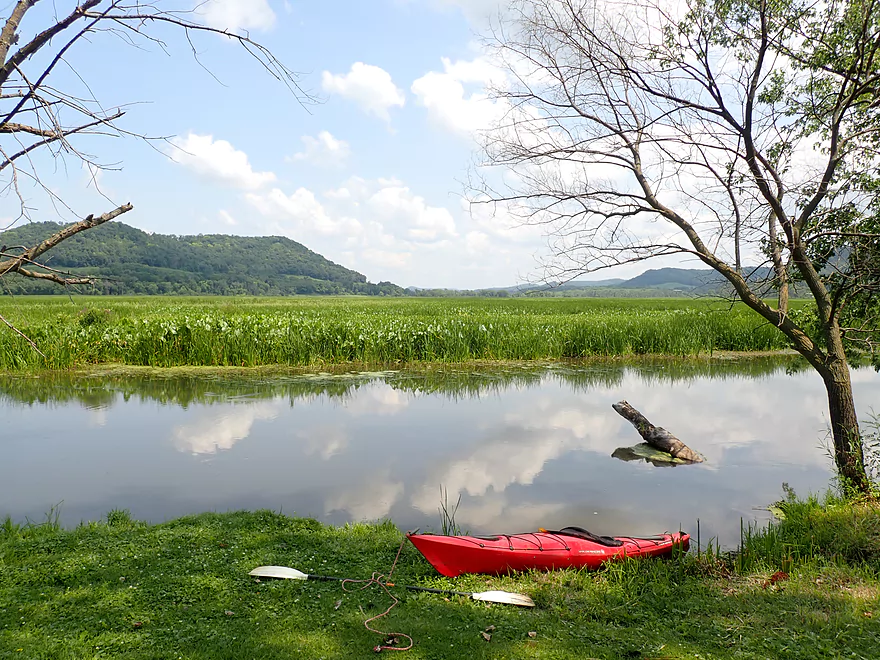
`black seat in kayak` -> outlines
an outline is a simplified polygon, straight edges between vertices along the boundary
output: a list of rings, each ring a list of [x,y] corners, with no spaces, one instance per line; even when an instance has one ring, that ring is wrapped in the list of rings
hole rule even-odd
[[[547,533],[574,537],[592,541],[598,544],[609,547],[619,547],[623,545],[623,542],[612,537],[596,535],[582,528],[573,526],[569,526],[557,531],[552,531],[548,530]]]

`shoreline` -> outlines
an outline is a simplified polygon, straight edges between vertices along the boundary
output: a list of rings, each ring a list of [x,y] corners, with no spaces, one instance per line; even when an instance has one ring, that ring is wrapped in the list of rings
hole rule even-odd
[[[17,658],[94,657],[129,659],[176,657],[200,660],[375,657],[373,647],[384,639],[364,628],[364,621],[382,613],[397,598],[396,607],[373,623],[376,629],[411,635],[416,646],[405,658],[662,658],[873,657],[880,631],[880,504],[789,499],[784,505],[786,518],[771,528],[750,533],[738,556],[704,550],[675,559],[617,562],[595,572],[569,570],[495,577],[470,575],[452,579],[439,576],[391,522],[358,523],[337,527],[267,511],[198,514],[151,525],[132,520],[125,511],[110,511],[103,521],[63,531],[49,523],[28,528],[0,525],[0,656]],[[373,573],[389,574],[396,583],[469,592],[497,589],[531,596],[538,606],[529,610],[453,596],[445,597],[356,583],[253,580],[246,573],[257,565],[284,565],[309,573],[365,580]]]
[[[22,369],[18,370],[0,369],[0,377],[38,377],[42,375],[68,375],[78,377],[124,377],[129,376],[188,377],[192,376],[277,377],[325,374],[331,375],[385,373],[401,371],[414,374],[454,369],[459,370],[491,371],[495,369],[515,368],[526,370],[542,370],[556,367],[623,366],[648,366],[659,363],[679,364],[716,362],[721,363],[776,358],[797,360],[801,356],[791,348],[762,351],[718,351],[690,356],[667,354],[641,354],[606,356],[587,356],[579,358],[549,358],[529,360],[496,360],[478,359],[462,361],[360,362],[321,362],[305,365],[210,366],[202,365],[152,366],[113,362],[92,364],[81,364],[59,369]]]

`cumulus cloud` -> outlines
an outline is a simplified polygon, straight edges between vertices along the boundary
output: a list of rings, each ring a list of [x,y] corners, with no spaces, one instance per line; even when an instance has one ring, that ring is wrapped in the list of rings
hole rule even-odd
[[[460,509],[456,513],[456,522],[465,528],[478,529],[498,529],[499,525],[498,521],[516,521],[518,529],[536,529],[543,526],[548,526],[548,521],[559,517],[570,503],[549,502],[541,503],[526,502],[522,503],[510,503],[507,493],[497,493],[491,492],[481,497],[463,499]]]
[[[351,177],[335,188],[323,191],[300,188],[289,193],[279,187],[248,193],[244,197],[260,214],[251,214],[250,220],[260,233],[280,234],[301,242],[332,260],[364,273],[372,281],[388,280],[404,286],[439,286],[469,288],[512,284],[520,279],[520,274],[535,264],[534,253],[539,247],[541,228],[509,229],[513,219],[491,214],[489,207],[481,207],[478,216],[469,217],[466,204],[436,205],[399,179],[369,179]]]
[[[219,414],[208,416],[187,424],[176,426],[173,431],[172,442],[179,451],[195,454],[214,454],[221,450],[231,449],[237,442],[249,436],[254,423],[259,420],[272,420],[279,414],[279,404],[261,403],[259,404],[233,405]]]
[[[214,140],[213,136],[190,133],[184,138],[177,137],[171,140],[174,147],[169,155],[176,162],[190,169],[203,178],[245,190],[255,190],[275,181],[277,176],[272,172],[257,172],[252,169],[247,154],[234,148],[227,140]]]
[[[342,216],[331,216],[311,190],[300,187],[289,196],[278,188],[274,188],[267,193],[262,194],[248,193],[245,198],[261,213],[272,220],[271,229],[301,240],[303,235],[315,232],[326,235],[337,235],[342,234],[355,235],[361,233],[362,229],[360,222],[353,218]]]
[[[385,470],[371,475],[368,481],[355,487],[351,490],[338,492],[326,502],[325,507],[327,512],[342,510],[347,511],[354,520],[377,520],[388,515],[392,507],[404,492],[404,483],[393,480],[390,470]]]
[[[507,104],[490,98],[484,89],[491,84],[500,84],[504,78],[503,72],[482,56],[470,61],[453,61],[442,57],[443,72],[431,71],[412,82],[411,90],[421,106],[425,107],[433,120],[449,130],[465,134],[488,129],[498,122],[507,110]],[[465,88],[465,84],[477,84],[477,89],[469,93]]]
[[[197,6],[196,13],[202,16],[205,23],[210,27],[232,31],[249,30],[260,30],[265,31],[271,29],[275,25],[276,16],[266,0],[209,0]]]
[[[311,231],[326,235],[345,235],[349,240],[349,247],[359,245],[362,249],[385,250],[396,247],[400,253],[410,250],[414,243],[433,243],[457,236],[455,221],[449,209],[429,205],[423,197],[415,194],[406,186],[394,179],[369,181],[355,177],[344,186],[324,194],[327,205],[321,202],[311,190],[301,187],[289,196],[277,187],[265,193],[249,193],[245,198],[266,217],[274,220],[278,228],[293,231]]]
[[[233,31],[246,30],[270,30],[274,25],[276,16],[266,0],[209,0],[198,5],[196,12],[203,17],[206,24],[211,27]]]
[[[384,186],[375,192],[367,201],[369,206],[382,221],[389,221],[405,227],[405,237],[414,241],[435,241],[443,238],[456,236],[455,222],[449,210],[443,207],[429,207],[424,198],[413,194],[407,186],[393,184]]]
[[[478,446],[466,455],[437,466],[427,482],[413,498],[413,505],[424,511],[430,510],[436,497],[434,483],[444,484],[450,494],[466,493],[472,496],[481,496],[490,491],[500,493],[513,484],[531,484],[542,471],[547,463],[573,451],[584,450],[610,454],[615,447],[615,431],[620,422],[600,412],[563,407],[553,400],[545,399],[540,401],[530,410],[508,415],[504,425],[495,431],[492,437]]]
[[[304,150],[295,154],[292,159],[296,161],[306,161],[318,165],[336,167],[341,166],[350,156],[350,147],[347,142],[337,139],[329,131],[322,131],[315,137],[306,135],[301,138],[304,145]]]
[[[343,452],[348,448],[349,442],[348,433],[344,426],[337,424],[317,427],[306,430],[298,431],[296,435],[306,443],[306,453],[310,455],[317,454],[325,461]]]
[[[390,119],[388,110],[393,107],[402,107],[405,102],[404,93],[394,83],[389,73],[380,67],[359,62],[355,62],[347,74],[332,74],[328,71],[323,71],[322,82],[322,87],[325,92],[339,95],[353,101],[365,111],[387,121]]]

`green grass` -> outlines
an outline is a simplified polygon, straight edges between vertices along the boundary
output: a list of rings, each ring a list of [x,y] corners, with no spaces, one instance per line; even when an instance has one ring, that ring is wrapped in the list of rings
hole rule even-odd
[[[567,359],[594,356],[624,356],[653,354],[689,356],[725,351],[771,351],[788,347],[782,334],[743,306],[705,300],[660,299],[640,300],[557,300],[301,298],[283,299],[173,298],[80,298],[75,301],[50,297],[17,298],[0,300],[0,312],[35,342],[45,358],[28,346],[25,340],[9,330],[0,331],[0,370],[71,368],[78,365],[115,363],[164,367],[192,365],[207,366],[309,365],[355,363],[374,364],[487,360]]]
[[[345,594],[336,582],[253,581],[246,573],[259,564],[281,564],[312,573],[361,578],[389,570],[403,538],[390,522],[335,528],[266,511],[198,515],[151,526],[130,520],[126,511],[112,511],[105,521],[63,531],[52,518],[41,526],[0,525],[0,657],[28,659],[141,658],[231,659],[368,658],[381,638],[364,629],[363,620],[384,610],[391,602],[377,587]],[[785,519],[771,530],[776,538],[804,549],[797,557],[777,551],[778,542],[762,540],[763,532],[752,534],[749,566],[738,569],[737,556],[702,552],[669,561],[624,562],[595,573],[563,571],[492,578],[475,576],[441,579],[411,546],[405,545],[393,577],[396,582],[471,591],[502,589],[529,594],[538,604],[533,611],[394,589],[402,601],[375,627],[411,635],[416,646],[402,658],[444,658],[875,658],[880,642],[880,508],[877,504],[788,500]],[[771,582],[770,577],[784,567],[788,578]],[[480,634],[494,625],[489,643]]]

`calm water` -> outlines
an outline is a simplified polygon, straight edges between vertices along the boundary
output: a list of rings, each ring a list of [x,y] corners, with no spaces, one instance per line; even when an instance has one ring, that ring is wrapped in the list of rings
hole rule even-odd
[[[155,378],[86,379],[21,377],[0,379],[1,458],[0,517],[39,521],[60,501],[62,524],[102,518],[111,508],[128,508],[134,517],[155,522],[195,512],[264,508],[311,516],[333,523],[389,517],[401,528],[438,529],[441,484],[452,504],[462,495],[456,521],[470,532],[518,531],[578,524],[600,533],[650,534],[681,527],[693,533],[700,517],[703,540],[715,535],[726,545],[738,541],[740,520],[766,520],[768,514],[757,509],[781,497],[783,481],[802,493],[827,489],[832,468],[825,445],[828,412],[819,376],[790,361],[778,359],[727,363],[654,362],[636,366],[596,365],[527,371],[467,372],[450,367],[424,375],[391,372],[239,381]],[[708,458],[704,465],[669,468],[611,458],[613,450],[641,442],[635,430],[612,410],[611,403],[626,399],[655,423],[665,427]],[[853,372],[859,411],[880,410],[880,376],[870,369]]]

